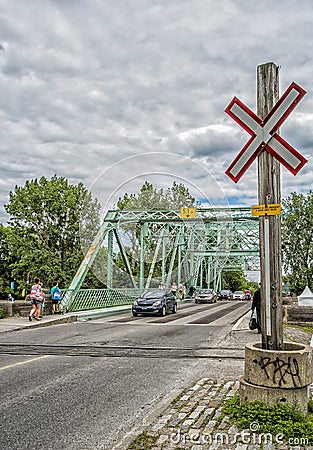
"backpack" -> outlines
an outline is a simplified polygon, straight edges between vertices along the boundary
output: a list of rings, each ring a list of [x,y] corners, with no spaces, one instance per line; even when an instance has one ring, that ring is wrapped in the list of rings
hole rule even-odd
[[[42,301],[43,299],[43,294],[40,288],[38,287],[33,289],[32,288],[30,295],[31,299],[39,301]]]
[[[62,293],[60,289],[58,288],[54,291],[53,295],[53,299],[56,300],[60,300],[62,297]]]

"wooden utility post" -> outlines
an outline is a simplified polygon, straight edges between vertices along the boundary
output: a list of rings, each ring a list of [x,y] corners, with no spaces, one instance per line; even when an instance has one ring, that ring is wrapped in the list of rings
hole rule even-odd
[[[306,414],[308,401],[308,385],[312,382],[313,364],[312,348],[301,344],[283,343],[282,303],[281,242],[281,221],[280,217],[281,189],[280,162],[296,176],[307,160],[279,135],[279,128],[306,93],[303,88],[293,82],[279,99],[279,69],[273,62],[257,66],[257,115],[235,96],[225,110],[251,137],[225,172],[234,182],[238,182],[242,176],[256,158],[258,158],[258,205],[252,207],[252,215],[259,216],[261,274],[261,315],[262,349],[259,342],[245,345],[245,368],[244,375],[240,381],[240,401],[261,401],[273,405],[283,399],[290,404],[299,406]],[[277,364],[286,369],[278,377]]]
[[[260,245],[261,275],[261,295],[262,337],[262,348],[273,350],[283,350],[282,301],[282,280],[281,257],[281,219],[280,215],[271,215],[259,217]],[[272,154],[267,151],[262,151],[258,157],[258,201],[260,205],[275,204],[281,204],[281,186],[280,163]],[[263,120],[267,117],[270,112],[279,99],[279,68],[273,63],[267,63],[257,67],[257,115]]]

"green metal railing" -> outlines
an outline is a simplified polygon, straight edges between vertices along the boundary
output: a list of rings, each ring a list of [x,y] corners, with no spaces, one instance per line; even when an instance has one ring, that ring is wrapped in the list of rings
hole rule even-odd
[[[63,290],[63,297],[61,303],[62,311],[65,312],[84,311],[125,305],[131,305],[136,298],[138,298],[143,291],[143,289],[122,288],[120,289],[81,289],[75,294],[73,289]]]

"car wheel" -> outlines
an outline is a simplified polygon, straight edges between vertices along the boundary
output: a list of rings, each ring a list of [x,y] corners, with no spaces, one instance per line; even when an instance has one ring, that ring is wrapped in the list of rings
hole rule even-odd
[[[132,314],[134,317],[138,317],[138,313],[137,313],[133,311]]]
[[[163,306],[160,312],[160,314],[163,318],[166,314],[166,308],[167,307]]]
[[[175,302],[172,309],[172,313],[175,314],[177,311],[177,305]]]
[[[195,300],[195,303],[198,304],[198,300]]]

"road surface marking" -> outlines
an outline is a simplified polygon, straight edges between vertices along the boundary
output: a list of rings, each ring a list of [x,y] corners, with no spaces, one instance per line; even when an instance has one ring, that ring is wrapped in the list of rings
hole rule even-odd
[[[32,359],[21,362],[16,363],[6,366],[0,368],[0,371],[15,367],[21,365],[30,363],[34,361],[49,357],[49,355],[46,355],[38,357]]]

